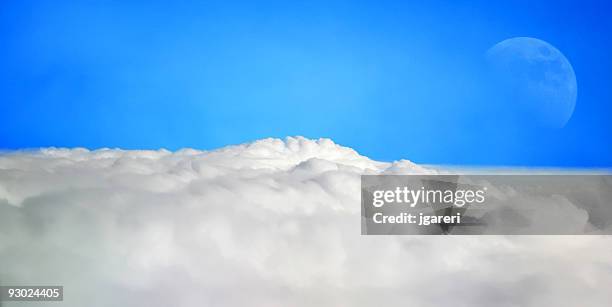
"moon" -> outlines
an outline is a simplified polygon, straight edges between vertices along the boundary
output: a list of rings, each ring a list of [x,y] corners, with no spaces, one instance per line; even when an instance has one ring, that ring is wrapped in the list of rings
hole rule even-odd
[[[515,104],[507,107],[517,110],[522,121],[527,118],[537,124],[554,128],[561,128],[567,124],[574,111],[577,95],[577,86],[576,77],[572,66],[568,60],[559,50],[549,43],[539,39],[528,37],[516,37],[501,41],[489,49],[486,54],[487,61],[493,69],[495,78],[502,87],[504,97],[511,98],[510,103]]]

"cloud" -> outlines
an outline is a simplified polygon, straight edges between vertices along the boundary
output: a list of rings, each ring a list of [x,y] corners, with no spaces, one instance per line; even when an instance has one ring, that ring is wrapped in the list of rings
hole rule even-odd
[[[607,306],[612,298],[605,285],[612,284],[612,240],[605,236],[545,236],[523,237],[484,236],[474,237],[360,236],[359,174],[433,173],[437,172],[406,161],[388,163],[373,161],[327,139],[311,140],[298,138],[268,139],[207,152],[188,149],[175,152],[67,149],[49,149],[3,153],[0,157],[0,282],[7,284],[57,284],[65,286],[65,306],[366,306],[381,305],[404,306]]]

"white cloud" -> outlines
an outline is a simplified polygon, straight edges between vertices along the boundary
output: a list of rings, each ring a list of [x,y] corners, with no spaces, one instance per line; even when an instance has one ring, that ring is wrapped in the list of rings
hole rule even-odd
[[[406,161],[391,164],[373,161],[326,139],[287,138],[283,140],[268,139],[209,152],[186,150],[176,152],[66,149],[44,149],[39,151],[9,152],[0,156],[0,282],[7,284],[59,284],[65,286],[65,306],[369,306],[382,305],[405,306],[608,306],[612,296],[606,289],[612,282],[612,240],[604,236],[511,237],[493,236],[468,237],[360,236],[359,174],[435,172]]]

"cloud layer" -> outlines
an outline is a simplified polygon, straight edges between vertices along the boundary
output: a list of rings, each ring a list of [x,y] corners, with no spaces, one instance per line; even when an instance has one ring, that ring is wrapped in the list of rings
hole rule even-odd
[[[267,139],[208,152],[187,149],[178,152],[68,149],[48,149],[0,154],[0,284],[57,284],[65,286],[65,306],[424,306],[608,306],[612,296],[606,289],[612,282],[612,240],[605,236],[510,237],[494,236],[466,237],[442,237],[360,236],[359,174],[394,174],[435,172],[406,161],[387,163],[373,161],[327,139],[311,140],[299,138]]]

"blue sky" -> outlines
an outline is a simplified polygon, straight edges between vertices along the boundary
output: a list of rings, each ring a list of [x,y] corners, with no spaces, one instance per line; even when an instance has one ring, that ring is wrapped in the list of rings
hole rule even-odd
[[[147,149],[189,147],[211,149],[266,137],[301,135],[312,138],[327,137],[378,160],[409,159],[419,163],[470,165],[590,167],[612,167],[612,59],[612,21],[607,16],[612,8],[604,2],[529,1],[508,3],[433,1],[419,5],[393,1],[311,1],[300,3],[289,1],[212,2],[206,1],[90,1],[77,4],[72,1],[3,1],[0,8],[0,148],[10,149],[55,146],[67,147]],[[511,105],[493,89],[483,55],[495,43],[518,35],[543,39],[558,48],[571,62],[578,81],[578,98],[573,116],[563,129],[542,128],[525,119],[504,117]]]

